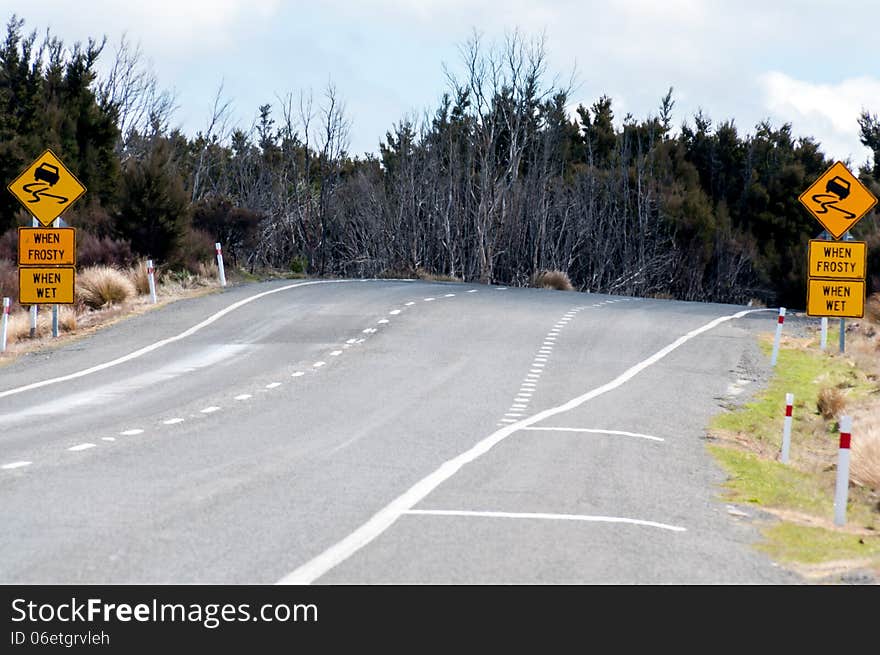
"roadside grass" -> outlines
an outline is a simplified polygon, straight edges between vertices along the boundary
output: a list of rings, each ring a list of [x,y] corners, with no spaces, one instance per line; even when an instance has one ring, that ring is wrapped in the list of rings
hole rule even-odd
[[[880,430],[874,420],[880,416],[880,367],[876,326],[865,320],[848,327],[846,353],[837,352],[837,329],[829,329],[827,351],[819,350],[818,326],[814,337],[800,339],[783,336],[777,364],[765,389],[744,405],[716,416],[708,426],[709,450],[729,476],[723,494],[726,500],[759,509],[777,519],[762,526],[763,541],[757,548],[815,580],[832,570],[835,574],[856,567],[870,567],[880,576],[880,489],[875,482],[880,479]],[[833,501],[839,438],[838,418],[845,413],[854,417],[853,440],[857,445],[861,439],[861,456],[854,447],[846,526],[833,525]],[[781,464],[780,457],[786,392],[795,394],[789,465]],[[768,358],[772,350],[773,334],[760,335],[758,343]]]

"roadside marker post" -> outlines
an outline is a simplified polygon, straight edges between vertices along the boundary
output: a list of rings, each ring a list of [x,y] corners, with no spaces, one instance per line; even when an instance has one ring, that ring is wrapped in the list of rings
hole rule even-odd
[[[791,393],[786,393],[786,404],[784,424],[782,446],[781,461],[786,464],[789,463],[791,434],[793,407],[794,395]]]
[[[155,283],[155,273],[154,269],[153,260],[147,260],[147,270],[149,289],[152,304],[157,304],[157,299]]]
[[[839,351],[842,355],[845,351],[845,329],[846,331],[845,323],[845,319],[841,317],[840,321],[839,342]]]
[[[786,307],[780,307],[777,324],[771,361],[771,366],[775,367],[777,361],[779,350],[782,330],[786,311]]]
[[[821,337],[820,344],[821,350],[825,351],[827,346],[828,324],[828,317],[821,317]]]
[[[224,266],[223,261],[221,244],[219,242],[215,243],[219,275],[219,278],[221,286],[226,287],[226,280]]]
[[[10,297],[4,297],[2,303],[2,328],[0,328],[0,352],[5,352],[7,344],[8,320],[10,304]]]
[[[835,491],[834,506],[834,523],[838,526],[844,526],[846,522],[846,510],[848,498],[850,451],[852,420],[851,416],[842,416],[840,420],[840,432],[839,453]]]

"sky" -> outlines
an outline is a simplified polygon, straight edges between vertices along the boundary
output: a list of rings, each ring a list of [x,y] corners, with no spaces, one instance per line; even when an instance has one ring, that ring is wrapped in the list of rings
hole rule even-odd
[[[353,156],[376,151],[393,124],[433,112],[449,85],[445,70],[462,73],[460,46],[477,32],[488,45],[517,29],[525,38],[544,36],[548,63],[547,82],[575,80],[570,106],[590,105],[603,94],[611,97],[618,122],[629,112],[639,120],[656,114],[662,97],[673,87],[673,124],[679,126],[700,110],[716,123],[733,119],[741,134],[752,133],[757,122],[768,119],[775,127],[790,122],[795,136],[814,136],[827,156],[858,166],[870,160],[871,152],[859,142],[857,119],[862,109],[880,115],[880,61],[874,52],[880,8],[876,0],[849,0],[845,2],[777,0],[574,0],[315,0],[308,2],[273,0],[162,0],[115,2],[108,0],[0,0],[4,21],[14,14],[26,20],[25,30],[50,31],[68,43],[107,36],[106,64],[123,36],[141,48],[161,87],[173,92],[178,107],[171,123],[191,136],[206,127],[217,91],[230,103],[232,123],[249,130],[262,104],[277,105],[286,94],[312,93],[316,106],[329,83],[335,87],[350,122],[349,151]]]

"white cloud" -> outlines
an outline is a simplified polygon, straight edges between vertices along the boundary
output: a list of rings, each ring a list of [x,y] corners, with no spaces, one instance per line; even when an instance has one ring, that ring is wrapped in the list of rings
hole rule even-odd
[[[880,108],[880,79],[869,76],[845,79],[835,83],[815,83],[796,79],[782,72],[772,71],[761,75],[758,80],[764,94],[764,105],[775,118],[792,123],[795,134],[812,134],[822,145],[822,149],[827,155],[843,160],[852,157],[852,164],[862,164],[871,152],[860,143],[857,119],[863,109],[876,113]]]

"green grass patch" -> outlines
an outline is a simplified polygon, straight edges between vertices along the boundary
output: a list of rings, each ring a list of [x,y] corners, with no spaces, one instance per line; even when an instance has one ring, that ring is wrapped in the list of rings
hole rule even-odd
[[[757,547],[779,561],[793,563],[816,564],[829,561],[855,559],[880,559],[880,535],[866,536],[783,522],[766,528],[763,533],[768,540]]]
[[[709,447],[710,451],[721,464],[730,477],[725,484],[728,499],[734,502],[807,512],[820,516],[833,516],[833,498],[829,497],[823,481],[818,480],[816,476],[802,472],[777,462],[763,459],[756,455],[734,448],[713,445]]]
[[[819,351],[809,351],[798,348],[781,348],[773,376],[767,388],[758,398],[731,412],[718,415],[711,421],[710,428],[748,435],[760,441],[779,441],[783,420],[786,393],[793,393],[795,397],[793,431],[797,431],[800,423],[811,420],[818,414],[816,403],[820,390],[826,387],[835,387],[846,390],[847,397],[854,400],[865,396],[875,388],[860,371],[841,358],[834,358]],[[762,339],[761,344],[766,353],[772,350],[772,343]]]

